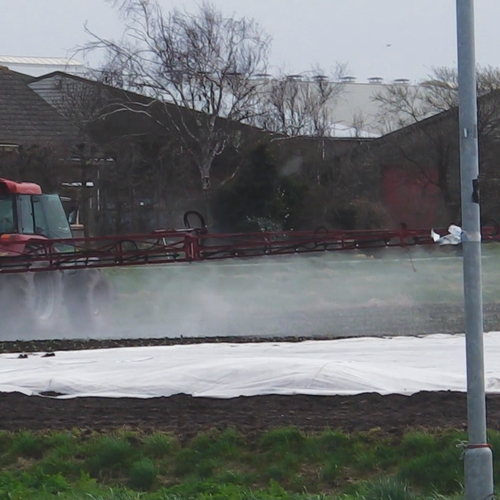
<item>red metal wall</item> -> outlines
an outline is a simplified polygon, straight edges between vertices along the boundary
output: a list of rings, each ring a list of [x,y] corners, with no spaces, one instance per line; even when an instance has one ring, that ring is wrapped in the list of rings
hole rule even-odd
[[[384,204],[394,226],[398,225],[403,222],[410,228],[430,228],[435,226],[438,221],[438,212],[441,205],[441,196],[439,188],[434,184],[436,177],[436,171],[430,171],[425,174],[416,170],[394,166],[385,166],[382,170],[383,174],[382,185],[383,198]]]

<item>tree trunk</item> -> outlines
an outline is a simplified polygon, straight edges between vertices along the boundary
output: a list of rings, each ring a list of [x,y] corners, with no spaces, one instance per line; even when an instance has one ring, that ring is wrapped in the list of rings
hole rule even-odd
[[[212,209],[211,205],[212,197],[212,190],[210,174],[213,158],[210,158],[204,162],[200,169],[203,194],[204,202],[205,220],[207,227],[211,228],[213,225]]]
[[[212,208],[211,204],[212,200],[212,191],[210,187],[206,188],[205,187],[203,191],[204,203],[204,214],[205,222],[208,228],[209,228],[213,227],[213,223]]]

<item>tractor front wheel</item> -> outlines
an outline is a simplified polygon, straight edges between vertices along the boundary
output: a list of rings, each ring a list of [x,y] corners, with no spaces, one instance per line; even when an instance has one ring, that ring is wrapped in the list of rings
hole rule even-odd
[[[6,334],[1,338],[18,339],[32,338],[55,327],[61,318],[61,310],[63,290],[62,285],[62,277],[60,272],[41,272],[37,273],[23,273],[0,276],[0,315],[2,323],[2,332]]]

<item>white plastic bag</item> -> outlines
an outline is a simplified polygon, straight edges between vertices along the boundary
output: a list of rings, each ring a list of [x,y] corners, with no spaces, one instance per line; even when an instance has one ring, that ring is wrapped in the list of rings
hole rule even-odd
[[[462,229],[458,226],[454,225],[450,225],[448,229],[449,232],[450,233],[444,236],[441,236],[431,229],[431,236],[434,242],[440,245],[459,245],[462,241]]]

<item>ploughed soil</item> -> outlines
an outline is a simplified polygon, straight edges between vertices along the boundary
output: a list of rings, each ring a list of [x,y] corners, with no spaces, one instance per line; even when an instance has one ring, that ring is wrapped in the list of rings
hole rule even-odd
[[[262,396],[227,399],[194,398],[186,395],[178,395],[166,398],[141,399],[119,398],[87,398],[59,399],[51,397],[27,396],[17,393],[0,393],[0,429],[12,431],[23,429],[35,430],[76,428],[100,431],[123,427],[147,431],[160,430],[175,433],[183,442],[203,430],[233,428],[247,436],[277,427],[295,426],[307,432],[315,432],[330,428],[349,432],[368,431],[378,428],[382,434],[398,436],[408,429],[466,428],[466,394],[453,392],[422,392],[411,396],[367,394],[352,396]],[[489,428],[500,429],[500,395],[489,395],[487,399]]]

